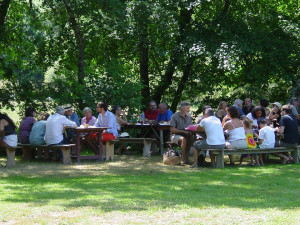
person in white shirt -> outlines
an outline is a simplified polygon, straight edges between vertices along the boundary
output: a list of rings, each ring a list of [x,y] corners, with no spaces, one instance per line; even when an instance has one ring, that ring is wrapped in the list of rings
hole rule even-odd
[[[214,117],[214,113],[213,109],[209,108],[205,110],[205,114],[199,125],[197,127],[196,131],[199,132],[205,132],[206,134],[206,140],[200,140],[195,142],[194,145],[193,154],[194,158],[194,162],[191,167],[198,167],[198,162],[199,150],[212,149],[224,149],[225,147],[225,139],[222,126],[220,121],[215,115]],[[215,165],[215,158],[212,154],[211,157],[210,155],[213,168]]]
[[[63,132],[65,126],[70,126],[68,127],[76,128],[77,127],[76,123],[66,118],[64,115],[65,110],[62,106],[58,106],[56,109],[56,113],[48,118],[46,125],[45,140],[46,144],[49,145],[63,144],[64,143]]]

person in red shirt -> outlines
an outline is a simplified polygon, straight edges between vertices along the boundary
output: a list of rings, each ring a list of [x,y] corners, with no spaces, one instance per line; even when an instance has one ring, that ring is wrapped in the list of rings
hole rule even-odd
[[[153,100],[152,99],[149,103],[149,109],[144,112],[146,121],[154,123],[156,123],[156,119],[159,113],[159,109],[157,109],[157,105],[155,101]]]

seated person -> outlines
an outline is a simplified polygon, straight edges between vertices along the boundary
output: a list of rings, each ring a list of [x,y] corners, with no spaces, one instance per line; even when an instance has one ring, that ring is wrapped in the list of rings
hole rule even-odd
[[[259,148],[263,149],[274,148],[275,146],[275,129],[274,129],[267,125],[267,121],[264,119],[259,119],[258,124],[260,130],[259,131],[259,135],[257,136],[258,140],[257,144],[259,145]],[[262,153],[261,155],[260,153],[260,164],[263,165]],[[281,157],[280,155],[282,155],[282,158],[286,158],[281,154],[277,154],[279,153],[273,155],[275,155]]]
[[[156,119],[157,122],[160,123],[168,122],[170,121],[173,114],[173,112],[172,111],[168,109],[168,105],[165,103],[160,103],[159,106],[159,113]]]
[[[36,116],[36,111],[34,108],[30,107],[26,109],[25,114],[25,118],[24,116],[20,124],[19,131],[19,137],[20,143],[25,144],[29,144],[29,138],[31,130],[33,126],[33,125],[36,121],[34,117]]]
[[[275,103],[271,103],[271,108],[272,108],[270,113],[269,115],[269,119],[273,124],[273,126],[274,128],[279,126],[279,123],[281,119],[281,113],[280,108],[281,110],[281,104],[278,102],[273,102]]]
[[[263,107],[263,108],[265,112],[265,116],[268,117],[270,113],[270,111],[267,107],[269,106],[269,104],[268,100],[264,99],[260,99],[259,102],[259,106]]]
[[[97,119],[93,116],[92,115],[92,111],[89,107],[85,107],[83,110],[84,117],[82,118],[81,122],[81,126],[94,126],[96,122]]]
[[[227,114],[226,110],[227,106],[227,103],[225,101],[221,101],[219,104],[218,109],[216,113],[216,117],[219,118],[222,123],[223,119]]]
[[[202,115],[199,116],[196,120],[196,124],[200,124],[201,120],[204,118],[206,117],[204,117],[206,109],[210,108],[212,107],[208,105],[204,105],[202,108]]]
[[[172,117],[170,122],[171,128],[170,127],[171,137],[171,141],[176,144],[181,146],[182,152],[182,158],[183,164],[187,164],[188,162],[188,158],[189,150],[188,148],[191,143],[191,134],[190,132],[185,130],[188,126],[193,124],[192,119],[192,118],[189,113],[190,109],[190,104],[187,102],[182,102],[180,105],[179,112],[174,113]]]
[[[46,124],[45,141],[47,145],[59,145],[67,143],[67,142],[64,138],[63,134],[65,127],[77,128],[77,124],[75,122],[71,121],[64,116],[65,111],[63,107],[59,105],[56,109],[56,113],[50,116],[47,120]],[[59,151],[60,159],[62,159],[62,153],[63,152]],[[55,154],[53,159],[56,160],[56,154]]]
[[[106,103],[102,102],[98,102],[97,105],[97,111],[99,114],[97,120],[95,124],[95,127],[109,127],[109,129],[103,131],[101,135],[102,137],[102,143],[104,143],[108,141],[109,140],[115,140],[118,136],[116,119],[113,113],[110,112]],[[99,153],[98,152],[99,147],[98,145],[98,140],[97,133],[90,133],[90,134],[86,136],[86,143],[91,147],[95,154]],[[96,144],[94,140],[94,138],[97,142]],[[103,155],[104,157],[105,155],[105,151]]]
[[[155,101],[153,100],[152,99],[149,103],[149,109],[144,112],[145,116],[145,120],[150,123],[156,123],[156,119],[159,113],[159,110],[157,109],[157,105]]]
[[[298,144],[299,133],[298,132],[298,122],[296,118],[292,114],[292,107],[289,105],[284,105],[281,110],[281,120],[279,124],[279,127],[275,128],[275,131],[280,134],[284,134],[284,136],[282,140],[281,138],[279,145],[283,147],[290,147],[297,148]],[[293,161],[292,157],[288,154],[287,153],[287,157],[289,157],[289,161]]]
[[[59,105],[56,109],[56,113],[50,116],[49,117],[46,122],[46,124],[45,141],[47,145],[57,145],[64,144],[63,131],[66,126],[70,127],[75,128],[78,126],[75,122],[71,121],[64,116],[65,111],[63,107]]]
[[[226,148],[234,148],[243,149],[247,148],[247,142],[243,123],[239,118],[239,112],[236,107],[232,106],[231,106],[226,109],[228,117],[230,120],[225,123],[223,127],[223,131],[227,131],[228,137],[228,142],[226,142]],[[231,165],[234,165],[233,159],[233,155],[229,155]]]
[[[242,109],[242,110],[244,113],[246,115],[251,112],[254,108],[255,107],[252,103],[252,99],[250,98],[246,98],[245,101],[245,105]]]
[[[206,134],[206,140],[199,140],[194,143],[194,147],[193,151],[194,161],[192,166],[190,167],[198,167],[198,163],[199,151],[207,149],[224,149],[225,147],[225,140],[222,126],[220,121],[216,116],[215,118],[213,109],[209,108],[205,111],[204,117],[201,121],[196,130],[198,132],[205,132]],[[211,153],[210,158],[211,156],[212,167],[215,167],[215,158]]]
[[[5,114],[0,113],[0,146],[5,147],[11,146],[12,147],[16,147],[18,142],[18,138],[15,131],[16,127],[12,120]]]
[[[122,125],[126,125],[128,124],[126,114],[119,105],[115,105],[112,110],[112,112],[114,115],[116,119],[117,125],[117,129],[119,136],[121,133],[121,127]],[[120,155],[123,149],[124,149],[126,154],[129,154],[129,152],[127,148],[126,148],[124,144],[121,144],[115,152],[116,154]]]
[[[80,126],[79,118],[77,114],[73,112],[73,108],[70,104],[66,104],[68,105],[64,106],[65,112],[65,116],[71,121],[75,122],[77,126]],[[76,134],[73,129],[70,129],[66,130],[67,137],[65,138],[67,139],[69,143],[75,143],[76,135]]]
[[[50,115],[47,113],[43,113],[38,121],[35,123],[34,124],[30,133],[29,140],[30,144],[35,145],[42,145],[46,144],[44,138],[46,130],[46,126],[47,120]]]
[[[298,112],[299,100],[298,98],[294,97],[292,97],[289,102],[289,104],[292,108],[292,115],[299,121],[300,121],[300,117]]]
[[[233,106],[237,108],[239,112],[239,119],[241,119],[241,117],[245,115],[242,109],[243,105],[243,101],[240,99],[235,99]]]
[[[253,129],[258,129],[258,125],[257,121],[260,117],[261,118],[265,119],[266,117],[265,111],[262,106],[258,106],[254,107],[254,108],[251,113],[247,114],[247,119],[248,117],[251,121],[252,119],[253,124],[253,126],[252,124]]]

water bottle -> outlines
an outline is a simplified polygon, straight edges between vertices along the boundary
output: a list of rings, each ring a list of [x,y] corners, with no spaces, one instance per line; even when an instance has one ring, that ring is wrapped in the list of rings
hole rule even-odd
[[[144,124],[145,120],[145,116],[143,111],[140,117],[141,124]]]

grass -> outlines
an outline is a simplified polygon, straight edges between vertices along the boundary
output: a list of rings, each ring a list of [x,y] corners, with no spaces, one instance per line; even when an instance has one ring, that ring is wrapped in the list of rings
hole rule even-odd
[[[94,224],[185,224],[299,224],[300,218],[300,166],[274,164],[259,168],[253,167],[227,167],[223,170],[206,168],[202,169],[190,169],[189,167],[169,166],[162,165],[160,157],[143,158],[138,156],[117,156],[116,161],[103,163],[89,162],[67,166],[57,163],[33,162],[25,162],[17,161],[15,168],[0,167],[0,224]],[[5,164],[5,156],[0,157],[0,163]]]

